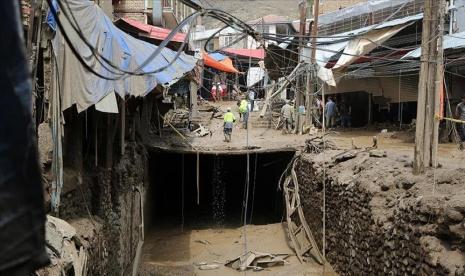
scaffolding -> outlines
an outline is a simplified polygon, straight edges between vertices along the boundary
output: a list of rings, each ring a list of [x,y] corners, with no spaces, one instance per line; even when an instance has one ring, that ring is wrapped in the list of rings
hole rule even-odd
[[[320,18],[319,35],[326,36],[344,33],[364,27],[381,23],[388,19],[393,20],[421,13],[423,12],[423,0],[379,0],[375,1],[369,1],[365,3],[361,3],[352,7],[329,13],[321,16]]]

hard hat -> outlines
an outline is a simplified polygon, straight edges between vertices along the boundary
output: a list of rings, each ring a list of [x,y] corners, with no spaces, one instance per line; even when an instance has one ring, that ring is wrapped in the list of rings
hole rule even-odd
[[[231,111],[231,107],[227,107],[227,110],[228,112]]]

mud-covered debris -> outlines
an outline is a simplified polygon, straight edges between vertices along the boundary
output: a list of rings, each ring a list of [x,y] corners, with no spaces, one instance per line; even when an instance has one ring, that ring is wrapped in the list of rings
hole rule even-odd
[[[448,221],[455,222],[461,222],[464,218],[464,216],[459,212],[455,210],[451,209],[447,209],[445,215],[446,213],[446,217],[450,220]]]
[[[290,254],[273,254],[257,252],[250,251],[243,254],[235,259],[228,262],[225,265],[232,268],[236,270],[243,271],[251,269],[255,271],[261,271],[263,268],[275,266],[280,266],[284,265],[288,262],[284,259],[289,258]]]
[[[385,183],[381,183],[380,187],[382,191],[388,191],[390,189],[389,185],[388,185]]]
[[[203,265],[200,265],[199,268],[201,270],[213,270],[218,269],[221,267],[217,264],[207,264]]]
[[[386,151],[380,150],[373,150],[369,151],[369,153],[370,157],[380,158],[387,157],[387,155]]]
[[[347,161],[356,157],[357,156],[357,152],[353,150],[349,151],[347,151],[337,155],[333,157],[333,158],[336,163],[339,163]]]
[[[210,245],[211,243],[207,240],[195,240],[195,242],[200,243],[206,245]]]
[[[57,257],[61,257],[63,250],[63,246],[64,240],[70,240],[76,235],[76,231],[74,227],[73,227],[65,221],[55,217],[47,216],[46,227],[46,243],[48,248],[55,253]]]

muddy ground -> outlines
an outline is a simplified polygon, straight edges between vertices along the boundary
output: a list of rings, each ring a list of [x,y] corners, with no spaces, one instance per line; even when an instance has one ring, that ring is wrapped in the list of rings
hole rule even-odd
[[[225,262],[236,258],[244,252],[244,245],[243,228],[221,229],[187,230],[169,228],[151,231],[145,241],[139,275],[241,275],[244,274],[224,266]],[[247,250],[261,252],[277,254],[294,254],[287,243],[286,233],[281,224],[272,224],[268,225],[250,225],[246,227]],[[325,275],[336,275],[329,266],[324,268],[313,262],[301,264],[295,256],[287,257],[288,265],[273,267],[261,272],[248,272],[254,275],[322,275],[325,268]],[[219,264],[219,268],[212,270],[200,270],[197,264],[204,262],[211,264]]]

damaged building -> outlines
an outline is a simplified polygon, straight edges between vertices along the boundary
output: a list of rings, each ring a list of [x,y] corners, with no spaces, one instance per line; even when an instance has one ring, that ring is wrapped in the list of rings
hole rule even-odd
[[[243,22],[197,1],[172,0],[152,1],[125,0],[113,1],[62,0],[58,1],[35,1],[31,7],[25,0],[22,8],[30,11],[23,19],[28,52],[34,75],[34,118],[37,130],[47,215],[46,244],[51,263],[38,271],[37,275],[204,275],[255,273],[263,275],[465,275],[465,189],[463,155],[452,143],[457,140],[453,121],[442,122],[439,165],[418,176],[412,172],[412,144],[389,136],[392,129],[399,131],[414,128],[417,112],[424,6],[423,0],[390,0],[321,2],[317,37],[312,32],[316,20],[309,15],[298,24],[284,16],[268,15],[253,21]],[[464,0],[449,2],[444,39],[443,116],[452,118],[463,93],[463,56],[465,41]],[[321,118],[320,104],[330,98],[350,106],[352,126],[349,130],[326,129]],[[205,30],[200,23],[209,12],[229,23],[214,30]],[[235,116],[231,142],[223,141],[225,114],[230,112]],[[283,109],[287,105],[293,105],[292,131],[287,132]],[[240,107],[242,101],[247,101],[247,121]]]

